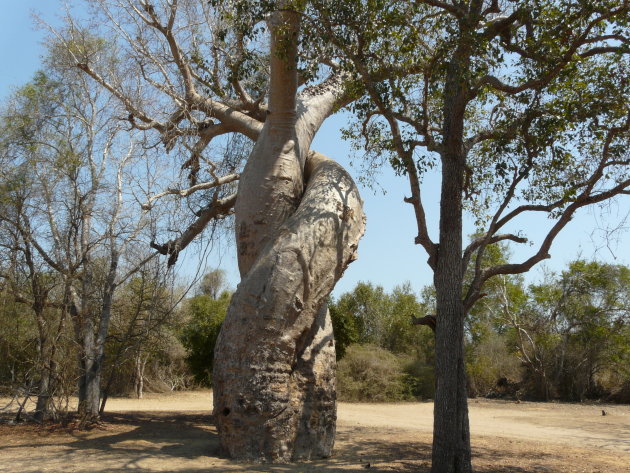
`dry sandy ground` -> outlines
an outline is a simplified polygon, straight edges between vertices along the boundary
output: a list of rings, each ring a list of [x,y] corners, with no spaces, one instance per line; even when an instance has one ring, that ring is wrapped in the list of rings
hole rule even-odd
[[[54,430],[25,426],[0,425],[0,471],[14,473],[57,472],[96,473],[143,472],[211,473],[234,472],[270,472],[287,473],[310,472],[428,472],[430,468],[432,405],[427,403],[381,404],[339,404],[338,433],[334,456],[329,459],[289,465],[256,465],[231,462],[217,454],[218,440],[210,417],[211,393],[204,391],[166,395],[147,395],[145,399],[111,399],[103,424],[89,431]],[[470,400],[470,411],[475,471],[495,473],[557,472],[630,473],[630,406],[521,403],[481,400]],[[6,405],[0,398],[0,407]],[[608,414],[602,417],[602,408]]]

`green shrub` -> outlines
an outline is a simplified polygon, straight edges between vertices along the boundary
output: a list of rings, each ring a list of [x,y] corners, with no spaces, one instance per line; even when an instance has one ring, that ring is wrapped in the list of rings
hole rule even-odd
[[[410,394],[417,400],[433,399],[435,395],[435,374],[433,364],[417,358],[413,358],[405,363],[404,368],[405,377],[404,381]]]
[[[226,314],[231,297],[230,292],[224,292],[217,300],[208,295],[199,295],[188,300],[184,310],[188,314],[189,320],[182,330],[181,341],[187,352],[186,361],[197,382],[204,386],[211,386],[212,367],[214,358],[214,349],[220,329]]]
[[[384,349],[373,345],[352,345],[347,348],[345,356],[339,363],[337,372],[338,382],[338,394],[340,400],[354,402],[391,402],[413,400],[403,369],[401,359]]]
[[[509,350],[506,338],[490,330],[485,336],[474,345],[467,347],[467,360],[466,364],[469,388],[469,397],[486,396],[496,390],[498,380],[504,378],[512,380],[521,380],[521,361]]]

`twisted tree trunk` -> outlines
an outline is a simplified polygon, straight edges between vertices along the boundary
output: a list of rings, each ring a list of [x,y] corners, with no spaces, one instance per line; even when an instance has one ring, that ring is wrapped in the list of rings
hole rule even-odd
[[[314,135],[325,118],[330,114],[342,93],[340,81],[334,77],[312,90],[306,89],[299,94],[296,65],[299,13],[281,8],[270,16],[271,46],[271,72],[268,116],[241,176],[235,209],[238,257],[242,280],[234,295],[216,344],[213,374],[214,413],[222,447],[231,456],[238,459],[281,462],[329,456],[333,446],[336,420],[335,352],[331,320],[325,303],[336,282],[350,262],[355,259],[358,242],[364,231],[365,221],[357,188],[345,170],[332,160],[309,150]]]
[[[355,258],[358,241],[364,230],[364,217],[357,189],[350,177],[338,164],[312,152],[307,163],[307,186],[297,211],[286,220],[263,250],[239,286],[234,296],[216,346],[213,384],[214,388],[214,412],[222,445],[233,458],[278,462],[330,456],[334,440],[336,414],[335,371],[335,353],[331,321],[325,302],[334,285],[350,262]]]

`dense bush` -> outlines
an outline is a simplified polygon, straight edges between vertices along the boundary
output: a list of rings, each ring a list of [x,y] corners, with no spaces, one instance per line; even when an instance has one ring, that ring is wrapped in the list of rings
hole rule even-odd
[[[513,307],[506,303],[505,316],[511,326],[508,333],[523,363],[524,370],[523,385],[527,395],[532,398],[544,400],[557,399],[569,401],[582,401],[588,399],[602,399],[622,390],[624,384],[630,382],[630,326],[630,269],[626,267],[578,260],[570,264],[568,269],[559,275],[552,275],[544,284],[529,286],[527,303]]]
[[[347,348],[345,357],[338,364],[337,378],[338,384],[338,395],[340,400],[354,402],[386,402],[412,400],[412,396],[404,373],[401,359],[383,348],[373,345],[352,345]]]
[[[469,344],[466,354],[466,368],[467,366],[469,397],[493,395],[497,389],[497,383],[499,379],[516,380],[521,379],[522,375],[521,362],[509,348],[506,337],[491,331],[475,344]]]
[[[403,368],[405,374],[404,381],[408,391],[413,399],[418,400],[422,400],[433,399],[435,395],[435,372],[433,363],[427,363],[427,361],[416,357],[404,363]]]
[[[205,386],[211,386],[211,379],[214,354],[214,349],[220,329],[226,314],[231,297],[230,292],[225,291],[216,299],[207,294],[199,295],[188,300],[184,309],[187,315],[188,320],[182,331],[181,340],[187,352],[186,361],[197,382]]]
[[[565,272],[549,275],[544,283],[527,286],[522,278],[502,275],[490,281],[482,298],[468,314],[466,326],[466,364],[470,396],[504,396],[535,400],[581,401],[593,398],[627,403],[630,381],[630,270],[626,267],[578,260],[570,264]],[[329,304],[338,343],[341,396],[351,400],[399,400],[405,398],[428,399],[434,396],[434,335],[428,328],[410,324],[410,315],[425,315],[432,312],[432,288],[425,288],[421,303],[407,284],[387,293],[382,287],[360,282],[355,289]],[[490,256],[494,264],[502,263],[504,256],[500,247]],[[347,346],[353,343],[370,344],[370,349],[353,346],[345,352]]]

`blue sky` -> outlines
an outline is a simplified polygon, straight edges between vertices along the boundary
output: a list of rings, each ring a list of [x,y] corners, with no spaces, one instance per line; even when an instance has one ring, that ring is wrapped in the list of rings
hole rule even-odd
[[[408,280],[416,291],[431,283],[432,275],[427,265],[425,251],[412,243],[417,232],[411,205],[403,203],[403,196],[409,195],[406,179],[396,176],[388,169],[384,169],[378,179],[379,184],[388,191],[386,195],[361,187],[367,218],[367,232],[359,246],[359,259],[350,266],[335,290],[336,295],[351,290],[358,281],[370,281],[389,289]],[[0,22],[0,98],[5,99],[14,88],[28,81],[39,67],[43,46],[41,42],[45,35],[43,31],[34,29],[31,11],[36,9],[46,21],[52,24],[58,23],[57,15],[62,13],[59,0],[0,0],[1,11]],[[604,214],[596,210],[582,210],[557,239],[551,251],[552,259],[544,263],[547,268],[558,271],[563,269],[569,262],[578,257],[630,265],[630,234],[626,231],[615,234],[612,242],[606,242],[598,228],[616,227],[630,209],[630,197],[626,196],[609,206]],[[359,169],[349,166],[351,155],[350,144],[341,140],[340,131],[351,120],[348,115],[338,114],[326,121],[316,138],[313,148],[337,160],[348,167],[354,177],[358,177]],[[437,226],[437,201],[439,191],[437,175],[426,175],[423,197],[427,205],[428,220],[433,231]],[[208,262],[209,267],[219,265],[226,271],[233,287],[238,281],[234,251],[229,246],[222,255],[212,254]],[[521,228],[531,240],[539,243],[551,221],[544,218],[523,220]],[[533,251],[532,246],[514,250],[514,262],[519,261]],[[534,281],[542,276],[540,267],[529,274],[527,280]],[[195,255],[188,255],[183,264],[194,264]],[[470,225],[464,232],[469,233],[474,229]]]

